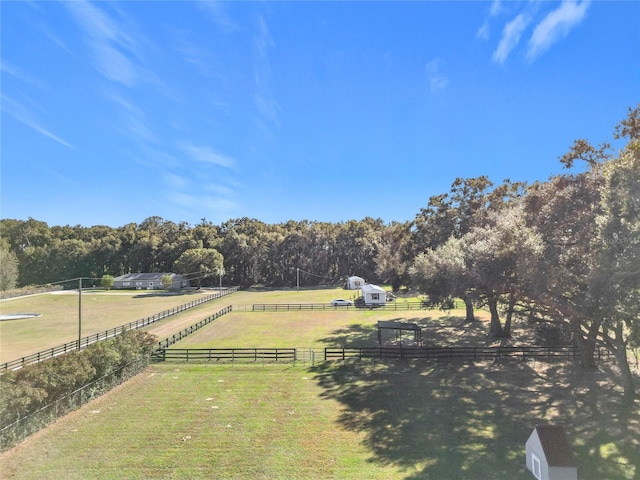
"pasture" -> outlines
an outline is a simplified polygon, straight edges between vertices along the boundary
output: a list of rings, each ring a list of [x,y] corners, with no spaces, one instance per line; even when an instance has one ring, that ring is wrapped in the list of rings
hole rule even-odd
[[[34,318],[0,321],[0,363],[2,363],[74,340],[78,339],[78,324],[79,304],[77,291],[63,291],[50,294],[44,294],[4,300],[0,301],[0,314],[25,313],[38,313],[42,315]],[[189,302],[199,297],[202,293],[176,293],[137,291],[114,291],[108,292],[87,290],[82,293],[81,305],[82,309],[82,337],[107,330]],[[175,318],[160,322],[154,327],[159,329],[160,334],[165,333],[160,326],[180,319],[184,320],[185,327],[204,317],[210,306],[201,306],[182,314]],[[226,300],[224,298],[212,301],[218,306]],[[166,330],[170,333],[180,328],[174,325]]]
[[[450,363],[353,361],[290,365],[161,363],[150,366],[144,373],[47,428],[1,456],[2,478],[25,479],[151,479],[365,479],[505,480],[533,478],[524,468],[524,443],[534,425],[548,423],[564,425],[576,457],[581,480],[634,480],[640,478],[640,409],[625,410],[618,405],[619,391],[612,380],[611,364],[602,364],[599,371],[583,371],[565,362],[454,362]],[[376,340],[376,320],[406,320],[423,324],[426,344],[486,344],[486,320],[472,324],[461,323],[462,312],[419,311],[399,312],[351,311],[269,313],[237,312],[222,316],[175,347],[278,347],[371,346]],[[221,299],[227,303],[276,303],[260,291],[261,299],[253,301],[249,291]],[[523,323],[513,329],[523,342],[529,334]],[[281,303],[294,303],[295,291],[282,296]],[[340,295],[331,290],[326,298],[305,300],[320,303]]]

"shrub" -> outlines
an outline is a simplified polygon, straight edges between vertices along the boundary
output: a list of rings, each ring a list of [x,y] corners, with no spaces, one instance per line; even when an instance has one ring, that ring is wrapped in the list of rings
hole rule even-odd
[[[7,372],[0,376],[0,424],[7,425],[63,397],[89,383],[105,376],[151,353],[158,340],[155,336],[144,332],[130,330],[115,338],[94,344],[81,351],[75,351],[28,366],[14,372]]]

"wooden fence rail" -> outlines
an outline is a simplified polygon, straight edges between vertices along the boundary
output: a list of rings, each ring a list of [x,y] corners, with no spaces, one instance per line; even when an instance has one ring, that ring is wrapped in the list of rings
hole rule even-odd
[[[76,340],[7,362],[0,365],[0,371],[13,370],[19,369],[27,365],[39,362],[68,352],[86,347],[91,344],[114,337],[126,331],[130,330],[139,329],[203,304],[230,294],[236,292],[239,288],[235,287],[204,296],[187,303],[120,326],[85,337],[79,340]]]
[[[152,361],[215,361],[220,362],[251,361],[255,362],[259,361],[271,363],[283,361],[288,362],[292,362],[296,360],[296,348],[210,348],[184,349],[172,348],[170,349],[160,349],[152,354]]]
[[[572,347],[551,348],[547,347],[439,347],[417,348],[399,348],[383,347],[381,348],[325,348],[324,360],[340,360],[369,358],[388,359],[400,359],[405,360],[414,359],[437,360],[435,361],[456,359],[471,360],[479,360],[509,358],[519,358],[523,360],[542,358],[574,358],[578,352]]]
[[[577,356],[577,351],[572,347],[551,348],[534,346],[535,347],[440,347],[418,348],[379,347],[365,348],[326,348],[322,351],[317,351],[294,348],[196,348],[192,349],[160,348],[152,354],[152,360],[157,362],[166,361],[195,361],[199,362],[250,361],[274,362],[283,361],[323,361],[359,359],[434,360],[438,362],[453,360],[498,360],[506,358],[514,358],[523,360],[546,359],[571,359]],[[600,359],[607,358],[607,353],[599,350],[596,355]]]
[[[343,310],[367,310],[372,309],[388,311],[403,310],[410,310],[433,309],[438,307],[419,301],[413,301],[399,302],[395,301],[380,305],[352,305],[334,306],[329,303],[282,304],[259,304],[236,306],[236,310],[241,311],[266,312],[299,311],[330,310],[340,311]]]
[[[165,339],[158,343],[155,351],[165,349],[183,339],[198,330],[212,322],[221,316],[226,314],[232,311],[232,306],[228,306],[213,314],[195,324],[190,326],[179,332]]]

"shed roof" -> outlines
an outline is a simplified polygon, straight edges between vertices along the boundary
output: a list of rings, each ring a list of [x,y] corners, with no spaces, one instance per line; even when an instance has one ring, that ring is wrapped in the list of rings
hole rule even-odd
[[[407,330],[418,331],[422,329],[416,324],[412,323],[389,321],[378,321],[378,329],[386,329]]]
[[[535,426],[536,431],[549,466],[562,467],[575,467],[576,465],[570,446],[563,428],[559,426],[545,425],[547,426]]]
[[[370,284],[366,284],[361,287],[362,292],[365,293],[386,293],[386,291],[382,288],[376,285]]]

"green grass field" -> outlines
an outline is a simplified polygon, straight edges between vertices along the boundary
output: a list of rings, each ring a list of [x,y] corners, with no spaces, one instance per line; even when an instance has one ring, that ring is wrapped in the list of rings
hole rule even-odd
[[[70,291],[61,293],[37,295],[0,301],[0,314],[23,313],[40,313],[39,317],[24,319],[0,321],[0,363],[5,362],[78,339],[79,307],[78,294]],[[101,292],[85,291],[82,295],[82,337],[87,336],[129,323],[189,302],[201,297],[201,293],[170,294],[162,292]],[[209,309],[226,305],[229,297],[223,297],[187,313],[181,314],[180,319],[189,316],[188,325],[192,324],[205,317]]]
[[[521,362],[451,363],[445,364],[356,361],[287,365],[238,364],[228,365],[204,365],[180,363],[153,364],[142,374],[63,419],[0,456],[1,478],[26,479],[362,479],[509,480],[534,478],[524,467],[524,444],[535,424],[555,423],[564,426],[574,450],[581,480],[637,480],[640,476],[640,401],[631,411],[622,409],[609,364],[594,372],[581,371],[566,363]],[[287,346],[317,348],[330,345],[363,346],[375,341],[375,323],[384,314],[425,324],[428,342],[486,342],[486,321],[471,325],[437,311],[401,312],[340,312],[238,313],[226,314],[176,347]],[[266,301],[237,301],[234,293],[228,303],[271,303]],[[298,303],[283,296],[282,303]]]
[[[0,314],[25,313],[39,313],[39,317],[24,319],[0,321],[0,364],[5,362],[76,340],[78,336],[79,301],[77,292],[67,291],[61,293],[37,295],[0,301]],[[129,323],[180,305],[185,304],[211,292],[174,294],[162,292],[132,291],[114,291],[108,292],[87,290],[82,293],[82,337],[87,336]],[[318,289],[292,290],[254,290],[242,291],[220,298],[170,319],[164,320],[146,329],[152,333],[164,338],[195,323],[223,307],[232,304],[241,307],[257,303],[328,303],[334,298],[351,298],[354,294],[339,288]]]

